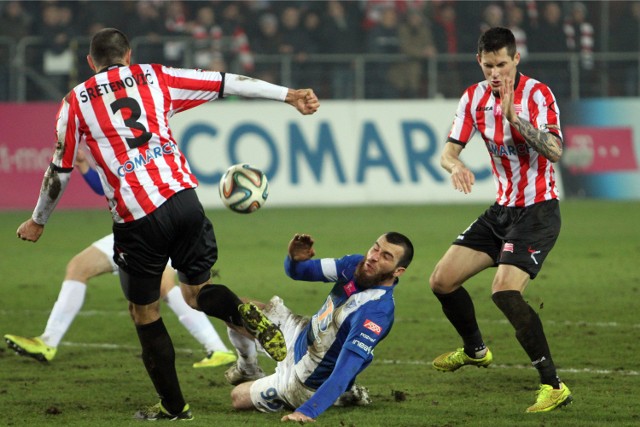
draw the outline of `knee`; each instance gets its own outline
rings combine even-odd
[[[231,392],[231,399],[232,405],[234,409],[239,410],[248,409],[253,406],[252,403],[248,408],[247,401],[251,403],[248,394],[248,389],[242,383],[234,388]]]
[[[139,325],[143,325],[151,323],[159,319],[160,315],[158,302],[147,305],[139,305],[129,302],[129,312],[134,324]]]
[[[66,274],[65,279],[70,280],[74,280],[79,281],[83,283],[87,283],[91,275],[90,270],[91,266],[87,265],[87,264],[81,256],[75,255],[69,262],[66,267]]]
[[[190,293],[184,294],[186,293],[182,292],[185,302],[192,308],[196,310],[200,310],[197,300],[196,296]]]
[[[453,284],[446,273],[446,271],[439,266],[441,265],[437,265],[431,275],[429,279],[429,284],[432,291],[436,293],[445,294],[449,293],[453,291]]]

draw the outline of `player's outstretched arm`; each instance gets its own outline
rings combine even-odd
[[[309,115],[315,113],[318,109],[320,105],[318,98],[312,89],[289,89],[286,97],[285,102],[293,106],[303,115]]]

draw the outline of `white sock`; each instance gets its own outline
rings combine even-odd
[[[244,371],[249,372],[255,371],[258,366],[256,343],[254,339],[245,336],[228,327],[227,328],[228,336],[232,345],[236,348],[238,356],[237,363],[238,367]]]
[[[40,337],[46,345],[52,347],[57,347],[73,321],[83,304],[86,291],[86,284],[78,281],[70,280],[65,280],[62,284],[57,300],[54,305],[48,319],[44,332]]]
[[[199,343],[203,345],[207,352],[216,351],[223,351],[228,352],[229,350],[223,342],[205,313],[194,309],[187,304],[179,287],[176,286],[167,293],[165,300],[168,305],[177,316],[183,325]]]

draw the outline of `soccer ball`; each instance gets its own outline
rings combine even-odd
[[[224,205],[233,211],[239,213],[247,214],[255,211],[262,207],[266,201],[268,196],[268,181],[266,175],[260,170],[245,163],[231,166],[222,176],[219,183],[219,194]]]

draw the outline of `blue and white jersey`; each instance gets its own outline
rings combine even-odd
[[[361,289],[355,281],[354,276],[358,263],[364,259],[364,255],[350,255],[337,259],[310,260],[299,262],[285,261],[285,268],[288,275],[295,280],[336,282],[322,307],[313,317],[303,332],[298,337],[295,344],[295,372],[304,385],[314,390],[319,388],[332,373],[341,350],[349,350],[365,360],[358,372],[350,375],[349,384],[353,382],[356,375],[367,367],[373,359],[373,349],[389,332],[393,324],[395,303],[393,297],[395,286],[376,286],[366,289]]]

